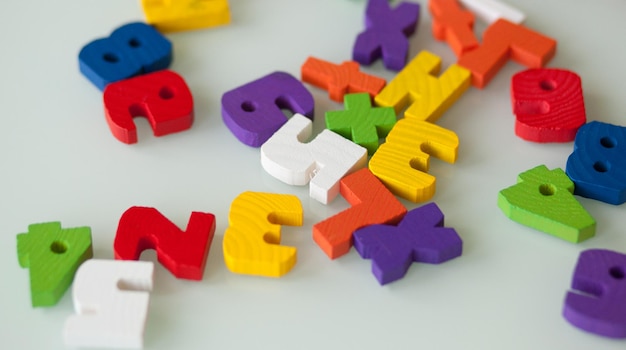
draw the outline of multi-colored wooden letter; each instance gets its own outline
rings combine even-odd
[[[32,307],[42,307],[55,305],[63,295],[70,285],[79,266],[85,261],[93,256],[91,233],[90,227],[81,227],[66,229],[62,229],[60,222],[49,222],[29,225],[27,233],[21,233],[17,235],[17,253],[20,266],[24,268],[29,268],[31,297]]]
[[[556,51],[557,42],[551,38],[522,26],[503,19],[499,19],[488,27],[483,34],[483,42],[481,46],[462,55],[458,61],[459,65],[471,71],[472,75],[472,83],[475,87],[484,88],[509,58],[529,68],[541,68],[553,57]]]
[[[513,106],[513,111],[516,116],[515,134],[525,140],[537,142],[568,142],[574,140],[577,131],[586,121],[586,117],[581,80],[577,74],[566,70],[540,68],[538,69],[531,69],[515,74],[512,79],[511,88],[511,94]]]
[[[500,19],[505,19],[513,23],[520,24],[524,22],[526,15],[518,9],[513,7],[512,6],[497,0],[460,0],[461,3],[467,8],[473,12],[486,23],[490,24]]]
[[[397,115],[408,106],[404,114],[405,118],[434,122],[470,87],[470,72],[454,63],[438,78],[434,76],[441,70],[441,58],[427,51],[422,51],[376,96],[375,101],[378,106],[394,107]]]
[[[344,98],[344,104],[345,110],[341,111],[328,111],[325,116],[327,128],[351,140],[357,144],[367,149],[370,155],[374,154],[378,148],[380,139],[385,138],[396,122],[396,115],[393,108],[387,107],[372,108],[370,96],[364,92],[359,94],[347,94]]]
[[[223,240],[223,249],[225,262],[229,270],[235,273],[275,277],[280,277],[290,271],[296,263],[297,257],[297,251],[295,247],[281,246],[281,225],[301,226],[303,222],[303,211],[301,203],[296,196],[269,193],[243,192],[231,204],[229,215],[229,226],[225,232]]]
[[[310,183],[310,196],[324,204],[331,202],[339,193],[339,182],[346,174],[366,166],[367,160],[367,150],[356,144],[327,129],[323,131],[312,141],[305,143],[310,137],[312,132],[312,121],[297,113],[261,147],[261,163],[264,169],[272,176],[288,184],[295,185],[305,185]]]
[[[108,85],[105,89],[103,99],[106,119],[110,129],[114,136],[123,143],[132,144],[137,142],[137,133],[133,118],[141,116],[148,120],[156,137],[187,130],[192,126],[194,117],[193,98],[187,84],[181,76],[169,69],[156,72],[116,82]]]
[[[409,211],[397,226],[385,225],[375,225],[367,226],[356,231],[353,236],[355,248],[363,258],[372,260],[372,271],[378,281],[382,285],[395,281],[404,277],[410,266],[414,262],[438,264],[460,256],[462,252],[462,240],[453,228],[444,228],[444,215],[435,203],[431,203]]]
[[[575,184],[574,194],[616,205],[626,202],[626,127],[594,121],[580,127],[574,143],[574,150],[567,160],[566,173]]]
[[[222,96],[222,116],[226,125],[240,142],[253,147],[259,147],[273,135],[288,119],[281,109],[288,109],[295,113],[299,113],[312,119],[314,115],[314,101],[312,95],[301,82],[288,73],[282,72],[275,72],[261,78],[229,91]]]
[[[581,252],[573,275],[571,287],[573,291],[567,293],[563,310],[563,316],[573,325],[588,332],[611,338],[626,338],[626,254],[602,249],[591,249]]]
[[[342,102],[345,94],[351,93],[366,92],[373,98],[378,94],[385,85],[385,80],[381,78],[363,73],[359,71],[359,63],[352,61],[345,61],[340,66],[314,57],[309,57],[301,67],[301,76],[303,81],[328,91],[331,99],[338,102]]]
[[[498,197],[498,205],[505,215],[514,221],[560,238],[573,243],[579,243],[595,235],[596,222],[573,196],[574,184],[560,168],[549,170],[545,165],[541,165],[519,174],[517,184],[500,191]]]
[[[387,137],[385,142],[370,159],[369,168],[385,185],[394,194],[413,202],[421,202],[426,201],[433,197],[435,193],[436,181],[435,177],[427,173],[429,166],[429,160],[431,155],[447,162],[454,163],[457,158],[459,141],[457,135],[451,131],[425,121],[406,118],[398,121]]]
[[[154,208],[142,207],[132,207],[125,211],[119,221],[118,227],[114,242],[115,258],[121,260],[138,260],[142,252],[147,249],[152,249],[156,250],[158,260],[177,278],[196,280],[202,280],[207,257],[215,231],[215,218],[212,213],[192,212],[186,231],[183,231]]]
[[[73,287],[73,301],[76,315],[70,316],[66,321],[64,331],[65,345],[76,347],[140,348],[143,344],[143,336],[148,312],[150,293],[153,287],[153,276],[154,264],[150,262],[103,260],[92,259],[84,263],[77,272]]]
[[[230,12],[227,0],[141,0],[141,2],[147,22],[153,25],[161,32],[172,32],[190,30],[216,26],[230,23]]]
[[[144,23],[137,22],[124,25],[118,28],[107,38],[98,39],[91,42],[82,48],[79,54],[79,67],[82,74],[102,91],[110,83],[129,78],[136,75],[148,73],[167,68],[172,63],[172,43],[152,27]]]
[[[352,235],[357,229],[374,224],[393,224],[399,222],[406,213],[406,209],[368,169],[364,168],[343,178],[341,182],[341,194],[352,207],[314,225],[313,230],[313,239],[330,258],[334,259],[348,253],[352,244]]]
[[[418,23],[420,10],[420,5],[416,3],[402,2],[393,10],[387,0],[368,0],[365,16],[366,29],[358,35],[353,48],[353,59],[367,66],[382,57],[385,67],[391,70],[398,71],[402,69],[406,63],[409,49],[408,37],[414,33]]]
[[[450,46],[455,54],[458,56],[475,48],[479,45],[473,30],[474,20],[474,15],[469,11],[462,9],[457,0],[430,0],[428,4],[431,13],[433,17],[432,25],[433,35],[437,40],[446,41]]]

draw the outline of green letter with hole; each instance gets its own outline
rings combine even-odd
[[[17,235],[17,250],[20,267],[29,268],[30,276],[31,302],[33,307],[51,306],[56,304],[71,284],[76,271],[81,263],[93,256],[91,233],[90,227],[81,227],[66,229],[62,229],[60,222],[50,222],[46,223],[34,224],[28,226],[28,233],[21,233]]]
[[[517,184],[500,191],[498,197],[498,207],[512,220],[522,224],[574,243],[578,243],[594,236],[595,232],[596,222],[573,196],[574,184],[561,168],[549,170],[544,164],[522,173],[518,177]]]

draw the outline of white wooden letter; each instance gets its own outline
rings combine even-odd
[[[488,24],[490,24],[501,18],[517,24],[522,24],[526,17],[524,13],[513,7],[500,1],[494,0],[460,0],[461,3],[469,10],[482,20]]]
[[[154,265],[152,262],[111,260],[93,260],[88,260],[79,267],[73,283],[73,301],[76,315],[70,316],[65,323],[64,336],[66,345],[73,346],[88,347],[142,348],[143,344],[143,335],[148,312],[149,298],[149,293],[152,289]]]
[[[268,140],[261,146],[261,163],[266,172],[285,183],[293,185],[305,185],[310,182],[310,196],[322,203],[327,204],[333,200],[339,192],[339,182],[341,178],[351,172],[366,166],[367,158],[367,150],[338,134],[326,129],[309,143],[304,143],[312,135],[312,121],[299,114],[295,114]]]

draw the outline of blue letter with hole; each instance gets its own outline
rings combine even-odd
[[[616,205],[626,202],[626,128],[610,124],[595,121],[582,126],[576,135],[573,152],[567,160],[566,173],[575,184],[574,194]]]
[[[172,45],[170,41],[149,25],[139,22],[124,25],[113,31],[109,37],[95,40],[83,47],[79,54],[79,65],[81,73],[86,76],[89,80],[102,91],[107,84],[132,77],[141,74],[148,73],[163,69],[168,68],[172,60]]]

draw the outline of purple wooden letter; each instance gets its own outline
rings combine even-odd
[[[598,249],[591,249],[582,252],[579,257],[572,281],[572,292],[568,292],[565,301],[563,312],[564,317],[573,325],[586,331],[611,338],[626,338],[626,255],[614,251]]]
[[[364,259],[372,259],[372,271],[381,285],[387,284],[403,277],[406,273],[412,262],[418,262],[438,264],[462,255],[462,241],[454,229],[443,227],[444,221],[444,215],[435,203],[431,203],[412,210],[407,213],[398,226],[384,225],[372,225],[357,230],[353,235],[355,248]]]
[[[358,35],[353,48],[353,60],[365,65],[369,65],[382,56],[386,68],[391,70],[400,71],[405,65],[407,60],[409,45],[407,37],[413,34],[418,23],[420,8],[419,4],[403,2],[392,10],[387,0],[368,0],[365,17],[366,29]]]
[[[275,72],[225,93],[222,97],[222,116],[226,125],[237,138],[245,144],[254,147],[259,147],[266,141],[286,122],[287,118],[281,109],[288,109],[295,113],[299,113],[312,119],[314,111],[314,101],[312,95],[301,82],[286,72]]]

